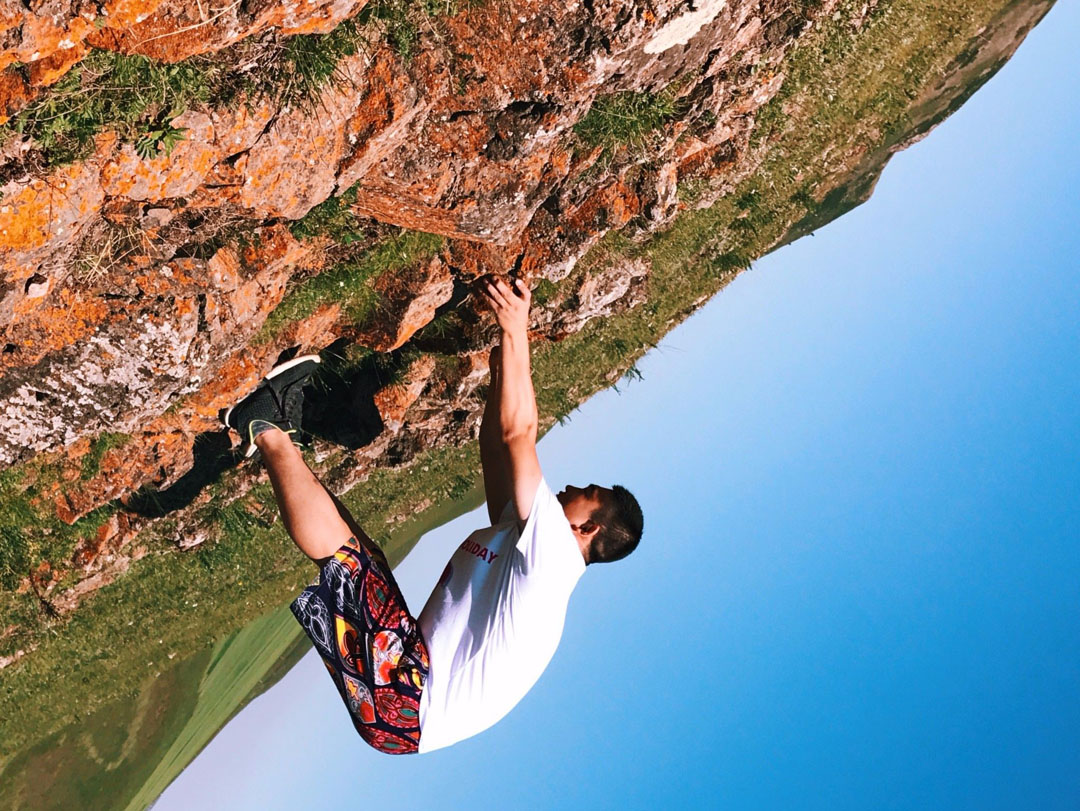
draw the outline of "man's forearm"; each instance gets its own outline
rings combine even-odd
[[[499,372],[500,359],[498,349],[491,354],[489,367],[490,379],[480,430],[480,438],[482,442],[492,440],[499,441],[501,437],[500,399],[501,377]]]
[[[531,376],[529,346],[527,332],[522,331],[501,331],[501,346],[497,373],[498,417],[503,441],[536,434],[538,418],[534,391]]]

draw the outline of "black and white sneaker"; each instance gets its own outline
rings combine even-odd
[[[245,441],[244,456],[251,457],[257,449],[254,440],[257,435],[270,428],[275,427],[292,436],[294,443],[298,444],[303,402],[303,388],[321,361],[319,355],[306,355],[292,359],[273,368],[254,391],[223,414],[221,418],[226,425],[239,433]]]

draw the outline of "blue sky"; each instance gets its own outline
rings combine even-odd
[[[1073,809],[1080,806],[1080,232],[1080,104],[1069,77],[1080,75],[1080,5],[1061,2],[994,79],[925,140],[893,159],[870,202],[808,238],[765,258],[667,338],[640,364],[645,380],[596,397],[540,444],[541,460],[550,483],[622,482],[638,493],[646,514],[642,548],[623,563],[589,568],[572,600],[562,647],[538,685],[505,720],[480,736],[430,755],[395,759],[373,753],[356,736],[320,663],[309,654],[278,686],[246,708],[163,795],[157,809],[395,805],[404,808],[657,808],[684,802],[736,809],[821,808]],[[483,519],[480,513],[460,519],[425,538],[398,572],[407,597],[417,612],[455,545]]]

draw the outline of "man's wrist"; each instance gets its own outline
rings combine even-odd
[[[528,342],[528,336],[527,327],[522,326],[508,329],[500,328],[500,343],[511,343]]]

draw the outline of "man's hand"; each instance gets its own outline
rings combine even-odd
[[[531,294],[525,283],[512,277],[509,284],[500,277],[486,277],[480,281],[480,291],[483,298],[495,315],[498,324],[503,333],[522,334],[527,332]]]

